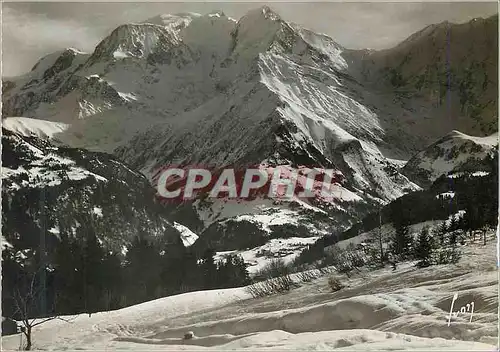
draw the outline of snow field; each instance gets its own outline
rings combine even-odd
[[[8,117],[3,119],[2,120],[2,126],[8,130],[18,133],[25,136],[29,136],[33,135],[42,138],[53,138],[57,133],[61,133],[68,129],[70,125],[63,123],[59,122],[55,122],[31,118],[21,117]]]
[[[351,277],[338,276],[347,287],[334,293],[330,292],[328,285],[328,275],[317,279],[285,294],[254,299],[250,299],[244,288],[194,292],[160,299],[116,311],[78,316],[72,324],[56,321],[41,325],[34,333],[35,347],[47,349],[109,349],[142,350],[189,350],[213,349],[218,350],[294,350],[301,349],[380,350],[493,350],[497,340],[497,318],[498,306],[497,272],[494,234],[490,232],[487,247],[477,243],[464,246],[462,260],[456,265],[441,265],[423,269],[414,268],[413,263],[402,263],[394,273],[389,268],[370,272],[365,270]],[[453,317],[448,327],[448,317],[452,298],[455,293],[459,294],[455,309],[473,300],[476,307],[471,323],[468,315]],[[19,336],[4,337],[4,348],[15,348],[19,342]],[[186,331],[194,331],[195,338],[191,340],[181,339]]]

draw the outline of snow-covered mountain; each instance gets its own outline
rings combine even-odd
[[[391,91],[370,85],[360,52],[349,51],[327,36],[315,33],[285,21],[267,6],[251,11],[237,21],[220,12],[203,15],[188,13],[158,16],[140,23],[120,25],[89,54],[69,49],[46,56],[26,75],[4,82],[3,113],[7,116],[24,116],[69,124],[68,128],[54,137],[72,146],[113,153],[144,174],[154,183],[156,171],[167,165],[205,165],[217,168],[256,165],[312,166],[339,170],[344,180],[339,186],[342,196],[327,204],[295,200],[278,204],[264,197],[251,202],[200,199],[171,208],[173,219],[200,234],[199,246],[210,245],[222,250],[250,248],[263,245],[271,237],[317,236],[349,226],[375,207],[420,188],[400,172],[401,159],[409,157],[427,144],[422,135],[432,130],[422,112]],[[492,57],[490,46],[485,46],[483,56]],[[443,46],[436,46],[434,51],[441,52]],[[427,38],[430,34],[426,32],[419,36]]]
[[[393,48],[379,51],[367,50],[346,51],[346,59],[349,63],[350,72],[370,90],[389,95],[386,104],[404,106],[404,111],[392,111],[388,105],[382,110],[393,123],[399,125],[403,133],[399,133],[397,129],[387,130],[396,144],[406,140],[406,144],[421,149],[442,136],[454,130],[477,136],[486,136],[498,131],[498,14],[485,19],[477,18],[466,23],[456,24],[445,22],[428,26],[415,33]]]
[[[451,173],[464,171],[481,172],[489,172],[489,165],[487,157],[490,154],[496,152],[498,144],[498,132],[488,137],[476,137],[467,135],[458,131],[454,131],[433,143],[410,159],[401,171],[420,186],[428,186],[439,177]]]
[[[147,234],[158,243],[180,243],[186,236],[167,220],[163,206],[154,200],[154,190],[144,176],[132,170],[110,155],[72,148],[57,147],[45,140],[32,136],[26,136],[3,129],[2,143],[2,241],[11,245],[20,253],[38,248],[41,233],[46,233],[46,244],[49,249],[61,235],[72,237],[94,233],[105,247],[118,253],[126,249],[136,235]]]

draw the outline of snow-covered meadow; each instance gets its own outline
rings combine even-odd
[[[389,268],[372,271],[362,271],[349,277],[340,277],[346,288],[332,293],[328,285],[328,274],[285,294],[254,299],[242,288],[194,292],[163,298],[115,311],[77,316],[71,323],[55,320],[39,326],[34,330],[34,348],[48,350],[205,350],[333,350],[467,350],[494,351],[497,344],[498,296],[497,246],[494,233],[490,233],[487,246],[483,246],[481,240],[463,247],[463,257],[457,265],[440,265],[418,270],[412,263],[401,264],[394,273]],[[454,316],[448,322],[452,298],[456,292],[459,298],[454,304],[453,312],[470,302],[476,303],[471,321],[469,313]],[[2,349],[11,350],[19,349],[20,335],[3,337]],[[183,340],[184,333],[192,331],[196,337],[190,340]]]

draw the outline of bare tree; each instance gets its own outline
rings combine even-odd
[[[382,228],[382,224],[381,213],[379,209],[379,219],[378,236],[379,242],[380,258],[381,264],[383,267],[384,263],[384,254],[383,247]]]
[[[376,231],[374,230],[372,233],[372,237],[375,241],[377,243],[373,246],[370,246],[374,249],[373,254],[373,255],[377,255],[378,253],[378,258],[380,261],[380,265],[383,267],[385,263],[386,255],[384,251],[383,245],[384,237],[382,230],[382,219],[380,209],[378,213],[379,220],[379,224]]]
[[[13,288],[12,300],[15,306],[15,310],[12,316],[13,319],[19,317],[22,324],[21,331],[26,338],[26,345],[24,346],[24,350],[31,350],[32,346],[32,334],[33,328],[49,321],[57,319],[69,322],[73,319],[64,318],[57,315],[34,318],[33,316],[40,314],[40,303],[45,292],[44,287],[37,287],[36,280],[37,272],[33,272],[30,279],[25,281],[26,286],[22,288],[22,283]]]
[[[483,240],[483,245],[486,245],[487,239],[487,235],[488,227],[489,226],[485,225],[481,227],[482,234]]]

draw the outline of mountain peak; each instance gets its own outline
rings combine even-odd
[[[32,72],[38,70],[44,73],[48,69],[56,64],[60,60],[67,58],[72,58],[78,55],[82,55],[87,54],[77,49],[73,48],[64,48],[66,49],[59,50],[44,56],[33,66],[31,70]]]
[[[265,17],[273,20],[277,20],[281,19],[279,15],[268,6],[266,5],[265,5],[260,8],[260,9]]]
[[[171,47],[177,45],[179,40],[175,31],[169,31],[166,27],[154,24],[146,23],[137,24],[131,23],[119,26],[97,46],[92,56],[91,64],[95,61],[106,57],[118,59],[128,57],[147,57],[150,53],[155,51],[157,46],[163,43],[170,43]]]
[[[272,10],[269,6],[265,5],[258,8],[251,10],[244,15],[240,20],[240,21],[244,19],[245,18],[253,18],[255,17],[267,19],[274,21],[278,21],[282,19],[281,18],[274,10]]]
[[[225,13],[221,10],[214,10],[210,12],[207,15],[210,17],[226,17]]]

